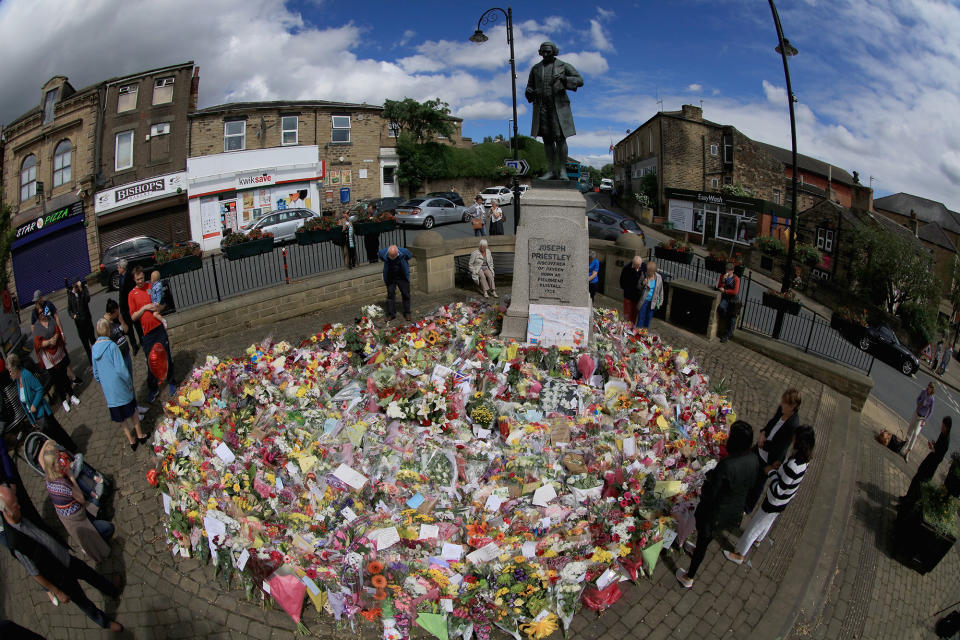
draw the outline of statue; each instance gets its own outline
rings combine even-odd
[[[540,136],[544,142],[549,171],[541,179],[568,180],[566,171],[567,149],[566,138],[575,135],[575,130],[567,90],[575,91],[583,85],[583,79],[573,66],[557,59],[559,48],[552,42],[548,41],[541,44],[539,52],[543,59],[531,69],[525,95],[528,101],[533,103],[531,136],[535,137]]]

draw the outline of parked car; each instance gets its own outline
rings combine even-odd
[[[456,192],[432,192],[421,197],[428,198],[444,198],[459,206],[465,206],[461,195]]]
[[[457,205],[445,198],[430,198],[423,197],[408,200],[396,209],[396,224],[407,226],[421,226],[425,229],[432,229],[436,223],[455,222],[461,222],[465,220],[465,207]]]
[[[145,268],[151,267],[155,264],[154,253],[159,249],[169,249],[171,244],[150,236],[138,236],[113,245],[104,251],[100,267],[100,279],[102,284],[112,290],[119,290],[121,282],[121,277],[117,270],[117,265],[121,259],[127,259],[129,270],[135,266],[139,265]]]
[[[623,233],[632,233],[644,238],[644,233],[637,223],[632,219],[624,215],[604,209],[596,208],[587,213],[588,225],[588,234],[590,238],[609,240],[614,240]]]
[[[374,199],[360,200],[350,208],[351,217],[366,209],[369,204],[373,202],[377,214],[394,211],[397,207],[405,202],[405,198],[395,197],[383,197]]]
[[[901,343],[892,329],[886,325],[877,325],[865,328],[857,343],[859,348],[909,376],[918,370],[919,366],[918,358],[905,346]]]
[[[600,183],[599,188],[601,192],[608,192],[612,191],[613,187],[613,180],[608,178],[602,178]]]
[[[495,201],[500,205],[512,203],[513,195],[510,189],[504,186],[494,186],[486,189],[479,194],[482,199],[485,206],[489,206],[491,202]]]
[[[588,181],[582,181],[578,183],[578,189],[581,193],[585,193],[592,192],[594,187],[592,183]]]
[[[256,229],[274,234],[274,244],[294,240],[296,231],[309,219],[320,217],[320,214],[309,209],[303,208],[292,208],[288,209],[270,211],[251,223],[240,228],[243,233],[248,233]]]
[[[519,185],[520,195],[521,198],[524,197],[527,192],[531,189],[531,185],[524,184],[520,184],[522,185]]]

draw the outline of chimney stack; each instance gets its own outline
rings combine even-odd
[[[199,82],[199,66],[195,66],[193,76],[191,80],[189,106],[189,111],[193,112],[196,110],[198,102]]]
[[[702,108],[692,105],[682,105],[682,117],[689,120],[698,121],[698,122],[703,120],[702,113]]]
[[[873,212],[873,190],[869,187],[858,184],[853,184],[851,188],[852,190],[852,196],[851,209],[858,210],[864,212]]]

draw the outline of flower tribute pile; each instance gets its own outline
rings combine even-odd
[[[213,559],[218,577],[226,585],[239,578],[249,597],[272,597],[299,623],[305,601],[343,621],[382,620],[384,639],[407,638],[417,625],[439,638],[487,638],[494,625],[517,637],[543,638],[569,623],[582,605],[599,612],[620,598],[620,581],[651,574],[661,551],[690,532],[692,506],[706,472],[722,454],[732,410],[684,351],[672,349],[650,333],[629,331],[611,311],[594,310],[590,349],[528,347],[495,337],[503,310],[458,302],[408,327],[382,330],[373,321],[383,310],[369,306],[356,326],[328,325],[298,347],[284,342],[253,345],[241,359],[222,361],[210,355],[176,394],[154,436],[158,467],[147,476],[162,492],[173,554]]]

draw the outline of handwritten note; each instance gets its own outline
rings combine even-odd
[[[333,475],[340,480],[350,486],[358,490],[363,488],[367,481],[367,478],[352,468],[345,464],[341,464],[334,470]]]
[[[534,493],[533,500],[533,504],[537,506],[546,506],[552,500],[558,496],[552,484],[546,484],[537,489]]]
[[[423,540],[436,539],[439,535],[439,527],[435,525],[421,524],[418,540]]]
[[[215,448],[214,452],[224,463],[229,464],[233,463],[236,459],[235,456],[228,446],[223,442],[222,442]]]
[[[243,549],[239,555],[236,561],[236,566],[238,570],[243,571],[250,557],[250,553],[247,549]]]
[[[462,556],[463,550],[462,545],[450,543],[444,543],[441,552],[441,557],[445,560],[459,562]]]
[[[386,527],[369,532],[366,534],[369,539],[375,542],[378,551],[384,550],[400,541],[400,536],[396,527]]]
[[[500,555],[500,549],[496,544],[491,542],[485,546],[472,552],[466,556],[467,560],[474,564],[489,562]]]

